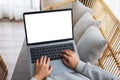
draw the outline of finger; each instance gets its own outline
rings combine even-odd
[[[36,62],[36,66],[40,65],[39,64],[39,59],[37,59]]]
[[[68,50],[64,50],[62,53],[67,55],[70,56],[71,56],[71,54]]]
[[[44,63],[43,62],[43,57],[44,57],[43,55],[40,59],[40,64]]]
[[[70,50],[67,51],[70,53],[71,56],[75,55],[74,54],[74,52]]]
[[[46,64],[47,57],[45,55],[43,59],[43,64]]]
[[[63,63],[68,66],[69,66],[68,61],[64,59],[62,59]]]
[[[49,74],[53,71],[53,67],[54,66],[50,65],[49,70]]]
[[[73,51],[69,50],[67,51],[71,54],[75,53]]]
[[[50,62],[50,58],[48,56],[46,64],[49,66]]]
[[[69,59],[69,56],[65,54],[60,55],[63,56],[61,57],[67,60]]]

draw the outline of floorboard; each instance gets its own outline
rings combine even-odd
[[[12,75],[17,61],[19,55],[22,47],[23,42],[25,38],[24,27],[23,21],[14,21],[2,20],[4,21],[0,21],[0,53],[2,56],[4,60],[7,65],[8,69],[8,75],[6,79],[7,80],[11,80]]]

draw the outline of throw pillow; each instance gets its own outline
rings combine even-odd
[[[93,64],[95,64],[101,56],[103,52],[106,47],[107,42],[102,35],[99,29],[100,28],[95,27],[95,25],[94,25],[90,27],[89,27],[82,36],[77,45],[77,48],[80,59],[85,62],[89,62]]]
[[[85,6],[78,0],[77,0],[73,6],[73,26],[75,26],[75,25],[81,16],[86,12],[89,12],[92,16],[94,14],[94,10]]]
[[[97,24],[97,28],[99,26],[101,22],[100,21],[96,21],[91,15],[89,12],[86,12],[79,20],[76,24],[74,28],[74,38],[76,45],[78,41],[81,37],[87,28],[95,24],[96,26]]]

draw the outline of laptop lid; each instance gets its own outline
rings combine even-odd
[[[52,42],[56,41],[60,41],[73,39],[73,35],[72,20],[72,9],[66,9],[62,10],[55,10],[47,11],[31,12],[25,13],[23,14],[24,20],[25,29],[26,39],[27,45],[42,43]]]

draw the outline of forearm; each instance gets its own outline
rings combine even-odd
[[[91,79],[92,80],[120,80],[120,78],[118,78],[114,76],[99,68],[90,64],[91,63],[85,63],[81,61],[80,61],[77,66],[76,69],[76,71]]]

